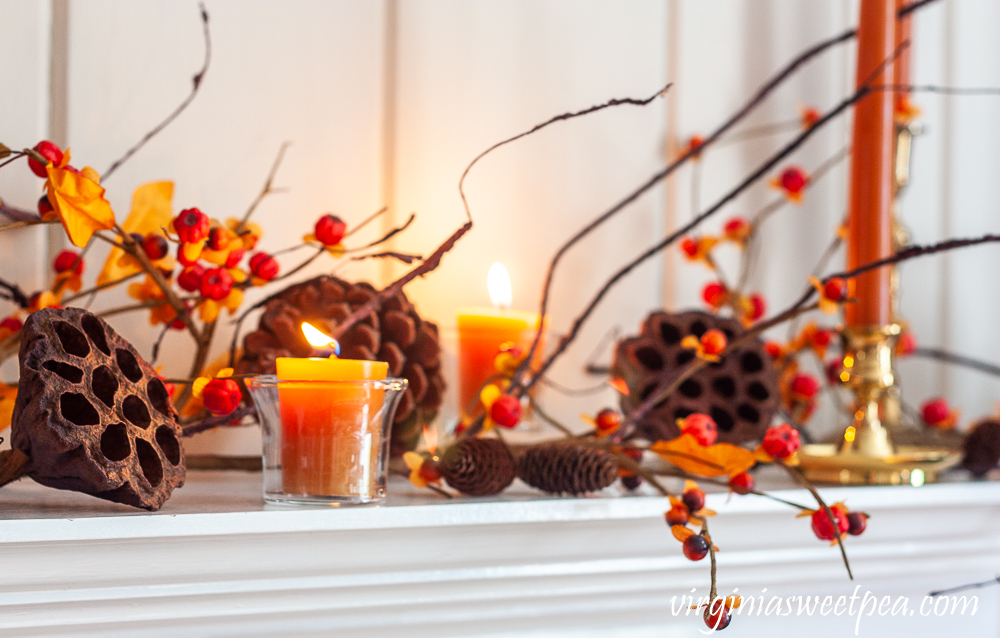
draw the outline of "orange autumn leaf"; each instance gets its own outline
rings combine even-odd
[[[745,471],[754,465],[755,461],[753,453],[743,448],[725,443],[718,443],[707,447],[699,444],[692,434],[685,434],[668,441],[658,441],[649,448],[680,469],[693,474],[709,477],[728,475]]]
[[[131,211],[122,226],[125,233],[137,233],[145,236],[153,233],[164,235],[163,229],[170,227],[173,214],[171,204],[174,185],[172,181],[159,181],[141,185],[134,191]],[[121,261],[121,257],[124,253],[119,249],[112,249],[97,280],[98,285],[118,280],[140,271],[142,267],[132,260]]]
[[[683,543],[688,537],[693,535],[694,533],[691,529],[685,526],[681,525],[673,525],[671,529],[673,536],[679,541]]]
[[[115,224],[115,217],[110,205],[104,196],[105,190],[100,186],[97,174],[88,167],[80,172],[67,168],[70,153],[68,148],[60,165],[49,163],[46,168],[48,178],[46,185],[49,201],[73,244],[78,247],[85,247],[95,231],[112,229]]]
[[[0,382],[0,432],[10,426],[11,422],[14,405],[18,389],[18,385],[8,385]]]

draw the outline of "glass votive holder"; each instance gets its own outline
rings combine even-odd
[[[270,375],[247,378],[246,382],[258,413],[263,439],[263,493],[265,501],[269,503],[319,505],[364,504],[383,499],[386,489],[391,428],[397,404],[407,386],[407,379],[344,381],[286,381]]]

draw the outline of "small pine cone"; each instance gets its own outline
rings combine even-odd
[[[964,443],[964,457],[961,465],[976,475],[981,477],[995,467],[1000,459],[1000,421],[994,418],[985,418],[971,428]]]
[[[598,491],[611,485],[618,478],[619,470],[617,460],[610,454],[605,451],[581,445],[557,442],[538,444],[527,448],[519,458],[518,475],[524,482],[543,491],[556,494],[565,493],[575,495]]]
[[[463,438],[447,449],[441,460],[441,473],[448,485],[466,495],[475,496],[485,496],[497,494],[510,485],[515,477],[516,469],[514,460],[505,444],[498,439],[484,438]]]

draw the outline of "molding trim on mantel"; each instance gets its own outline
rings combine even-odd
[[[687,562],[663,522],[665,499],[653,497],[516,500],[461,501],[451,502],[394,496],[386,507],[334,510],[283,510],[184,512],[197,495],[234,493],[233,503],[258,502],[259,476],[238,485],[205,475],[191,479],[193,491],[174,510],[156,514],[67,518],[48,507],[48,519],[0,520],[0,635],[13,636],[329,635],[332,630],[371,636],[475,635],[574,627],[583,632],[684,622],[670,617],[669,598],[707,587],[708,564]],[[873,520],[865,535],[846,542],[858,582],[890,589],[947,586],[964,577],[990,576],[1000,563],[1000,483],[962,483],[909,488],[839,488],[823,490],[830,502],[846,498],[851,507],[871,512]],[[789,508],[765,499],[711,494],[707,505],[719,512],[711,527],[719,552],[720,584],[752,590],[797,587],[795,593],[851,592],[837,549],[818,542]],[[17,486],[23,496],[61,494],[38,486]],[[779,496],[808,504],[803,490],[781,490]]]

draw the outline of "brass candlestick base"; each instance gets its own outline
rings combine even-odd
[[[840,440],[831,444],[805,446],[799,451],[800,466],[806,477],[812,481],[845,484],[907,484],[918,485],[936,480],[937,474],[957,463],[960,455],[951,449],[932,447],[895,447],[884,424],[885,417],[893,415],[897,392],[893,361],[896,341],[902,329],[897,323],[883,326],[849,327],[842,331],[844,357],[841,378],[855,396],[853,419]]]

